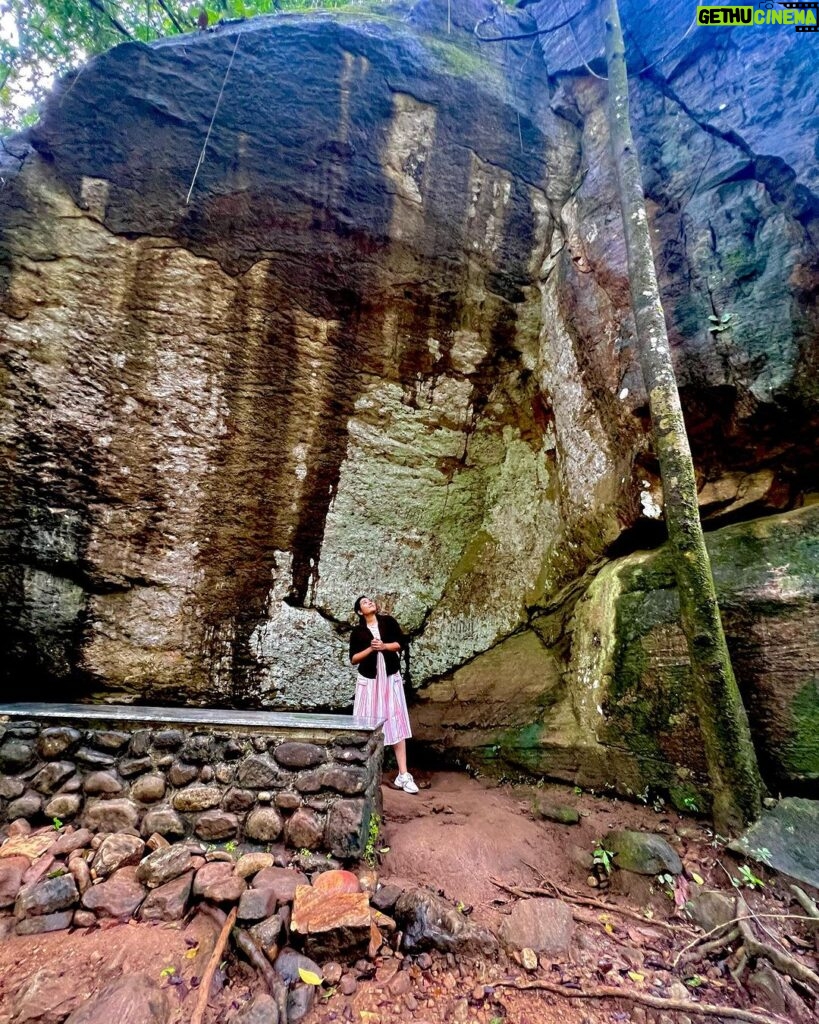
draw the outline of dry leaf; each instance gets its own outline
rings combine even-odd
[[[321,985],[323,979],[317,974],[309,970],[299,967],[298,971],[300,979],[305,983],[310,985],[317,986]]]

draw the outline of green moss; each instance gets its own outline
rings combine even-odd
[[[447,72],[456,76],[466,78],[483,76],[498,79],[502,78],[496,65],[477,51],[463,48],[454,44],[427,35],[424,40],[426,48],[442,62]]]
[[[800,690],[791,706],[793,716],[794,736],[785,753],[784,760],[790,770],[803,779],[819,779],[819,679],[812,679]]]

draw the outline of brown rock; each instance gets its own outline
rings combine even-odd
[[[85,826],[96,832],[116,832],[137,826],[139,819],[139,813],[135,805],[127,799],[114,799],[110,800],[101,800],[87,803],[83,818]]]
[[[292,902],[295,896],[296,889],[301,886],[310,884],[307,877],[304,873],[291,868],[271,867],[262,870],[254,878],[252,884],[253,888],[272,888],[275,892],[279,904]]]
[[[89,845],[93,837],[91,832],[87,829],[81,828],[70,831],[66,830],[56,841],[50,852],[57,857],[64,856]]]
[[[168,921],[179,920],[184,916],[191,891],[194,873],[190,871],[154,889],[149,893],[141,907],[139,915],[142,920],[157,920]]]
[[[348,959],[354,956],[363,956],[368,950],[370,938],[370,917],[369,902],[366,894],[345,892],[323,892],[307,886],[299,886],[296,891],[290,930],[303,938],[305,951],[311,956],[318,958]]]
[[[39,934],[66,929],[71,925],[73,917],[73,910],[66,910],[50,914],[30,917],[18,921],[15,931],[18,936]]]
[[[80,897],[73,877],[69,872],[57,877],[41,881],[32,885],[25,886],[19,891],[15,904],[14,914],[18,918],[45,915],[64,910],[74,905]]]
[[[0,798],[8,800],[13,800],[20,796],[25,791],[25,786],[24,782],[18,779],[7,776],[0,775]]]
[[[11,802],[6,809],[6,816],[13,819],[21,818],[32,819],[40,814],[43,804],[41,796],[33,791],[31,790],[25,792],[22,796]]]
[[[278,1006],[274,998],[268,994],[264,993],[255,996],[250,1004],[244,1008],[234,1019],[235,1024],[279,1024],[279,1013]],[[296,1021],[291,1015],[290,1019]]]
[[[278,763],[284,767],[299,769],[312,767],[321,763],[325,760],[325,752],[321,747],[308,743],[287,741],[278,745],[273,752],[273,756]]]
[[[236,782],[240,786],[252,789],[262,789],[276,785],[280,778],[280,771],[278,767],[270,758],[265,755],[254,754],[248,757],[237,766],[236,775]]]
[[[363,834],[365,807],[364,801],[360,799],[341,799],[334,804],[328,814],[325,836],[326,844],[333,856],[345,859],[358,858],[363,854],[365,840]]]
[[[177,787],[185,786],[198,777],[198,768],[194,765],[177,762],[170,767],[168,774],[168,779],[172,786]]]
[[[275,963],[280,947],[280,941],[285,933],[287,922],[283,913],[279,912],[252,926],[248,931],[271,962]]]
[[[75,772],[75,767],[72,762],[56,761],[44,766],[35,776],[32,782],[33,787],[41,793],[49,795],[54,793],[57,788]]]
[[[193,894],[217,903],[238,901],[247,887],[245,880],[236,875],[232,864],[220,861],[208,863],[197,871],[194,879],[193,888]]]
[[[149,771],[154,767],[150,757],[139,757],[119,760],[117,767],[120,775],[125,778],[129,778]]]
[[[286,790],[276,794],[274,798],[274,802],[277,807],[284,810],[294,810],[301,806],[301,798],[299,794],[292,791]]]
[[[193,867],[193,856],[191,850],[182,844],[161,848],[145,857],[139,865],[135,877],[150,888],[156,888],[185,873]]]
[[[362,891],[356,874],[346,870],[331,870],[318,874],[313,881],[313,887],[317,890],[328,892],[348,892],[353,893]]]
[[[256,796],[252,791],[238,788],[231,788],[225,795],[222,805],[224,809],[230,812],[242,812],[247,810],[253,806],[256,801]]]
[[[215,842],[235,837],[239,829],[239,820],[235,815],[219,809],[214,809],[201,814],[197,820],[194,831],[197,836],[208,842]]]
[[[143,820],[142,835],[149,835],[153,833],[174,838],[180,838],[186,834],[185,826],[180,817],[172,807],[165,805],[150,808],[146,813]]]
[[[121,792],[123,788],[122,783],[111,772],[105,771],[97,771],[89,774],[85,779],[83,785],[84,790],[87,794],[96,795],[113,795]]]
[[[150,773],[141,776],[135,780],[130,789],[131,798],[141,803],[150,804],[156,803],[164,798],[167,783],[162,775]]]
[[[136,877],[136,867],[124,867],[113,873],[106,881],[92,886],[83,894],[82,904],[85,909],[92,910],[99,916],[126,918],[133,915],[145,897],[145,890]]]
[[[32,885],[40,881],[48,874],[55,862],[54,856],[50,853],[46,853],[37,858],[29,867],[26,871],[23,877],[23,885]]]
[[[79,856],[69,861],[68,866],[70,872],[74,879],[79,893],[83,894],[91,884],[91,879],[90,868],[87,862]]]
[[[41,757],[48,760],[59,757],[80,743],[81,737],[80,732],[72,728],[62,727],[49,727],[41,731],[37,741],[37,749]]]
[[[501,928],[501,938],[507,946],[522,949],[527,947],[534,951],[555,955],[569,953],[574,928],[571,910],[567,905],[556,899],[538,898],[521,901],[515,903],[509,916],[504,918]]]
[[[44,811],[46,817],[59,819],[65,821],[73,819],[79,812],[82,805],[82,801],[79,795],[72,793],[60,793],[51,798],[46,805]]]
[[[412,989],[412,981],[407,970],[399,970],[390,981],[387,985],[387,989],[391,996],[395,998],[408,994]]]
[[[77,928],[86,928],[93,927],[96,923],[96,917],[93,912],[85,910],[75,910],[72,919],[72,925]]]
[[[91,866],[96,876],[103,878],[108,876],[121,867],[139,864],[145,848],[144,842],[139,838],[126,834],[112,834],[105,839],[97,851],[92,862]]]
[[[324,831],[324,821],[316,812],[305,807],[300,807],[288,820],[285,829],[286,843],[296,849],[315,849],[321,845]]]
[[[239,876],[248,879],[263,869],[272,867],[274,863],[274,858],[272,854],[264,852],[255,852],[242,855],[236,863],[235,870]]]
[[[59,1024],[88,997],[80,978],[67,977],[63,967],[56,963],[41,968],[23,981],[7,1008],[10,1012],[11,1019],[22,1024]]]
[[[252,888],[242,893],[238,910],[238,918],[242,920],[259,921],[272,915],[276,909],[277,901],[275,890],[269,889]]]
[[[217,787],[200,785],[193,785],[173,795],[172,804],[177,811],[186,812],[196,812],[218,807],[222,798],[221,790]]]
[[[30,862],[26,857],[18,856],[0,858],[0,908],[9,906],[13,904],[22,885],[23,876],[30,866]]]
[[[157,987],[156,981],[147,974],[129,974],[125,973],[103,987],[100,992],[88,1000],[68,1017],[65,1024],[158,1024],[166,1024],[171,1015],[171,1009],[165,992]]]
[[[342,975],[339,984],[339,991],[346,996],[352,996],[357,991],[358,985],[357,981],[353,975],[349,973]]]
[[[263,842],[271,842],[277,839],[282,831],[282,819],[278,812],[272,807],[258,808],[250,813],[245,824],[245,837]]]

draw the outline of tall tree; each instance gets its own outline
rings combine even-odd
[[[687,641],[695,697],[713,797],[713,815],[716,826],[724,832],[741,827],[759,816],[763,789],[745,710],[734,675],[719,612],[712,573],[699,516],[695,474],[672,361],[651,244],[640,165],[630,125],[628,84],[624,42],[617,0],[611,0],[606,32],[610,133],[625,236],[631,297],[641,369],[648,395],[655,452],[659,462],[664,494],[664,511],[679,592],[682,627]]]

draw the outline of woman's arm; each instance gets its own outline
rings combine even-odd
[[[351,655],[350,660],[353,665],[357,665],[367,657],[374,651],[374,648],[371,646],[353,655]]]

